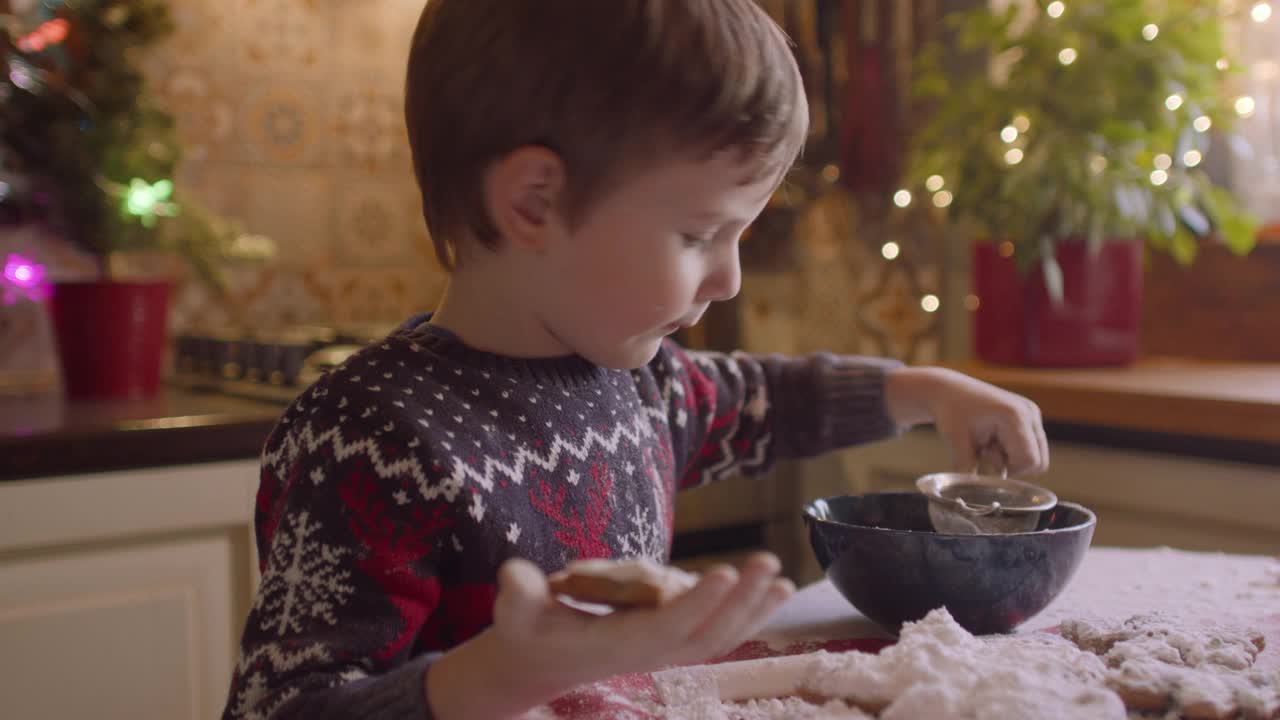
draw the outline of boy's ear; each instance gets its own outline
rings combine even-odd
[[[490,217],[503,241],[532,250],[541,250],[549,240],[550,232],[560,224],[559,211],[566,182],[566,169],[559,155],[542,146],[526,146],[517,149],[497,160],[488,171],[485,182],[486,201]]]

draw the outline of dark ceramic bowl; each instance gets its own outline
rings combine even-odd
[[[975,634],[1007,633],[1045,608],[1070,581],[1089,547],[1096,524],[1096,515],[1082,506],[1064,501],[1042,513],[1036,529],[1030,532],[982,535],[944,535],[932,531],[926,495],[912,492],[840,496],[815,500],[803,510],[813,550],[828,578],[859,612],[894,634],[904,622],[919,620],[935,608],[945,607],[960,625]]]

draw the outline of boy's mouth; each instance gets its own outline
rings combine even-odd
[[[695,315],[672,322],[662,328],[663,334],[671,334],[681,329],[685,329],[693,327],[700,321],[706,308],[701,308]]]

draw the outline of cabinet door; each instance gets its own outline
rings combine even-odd
[[[235,569],[243,566],[243,543],[229,532],[153,542],[122,543],[79,550],[43,551],[0,560],[0,697],[4,698],[5,718],[96,718],[101,720],[153,718],[214,718],[222,711],[233,661]]]

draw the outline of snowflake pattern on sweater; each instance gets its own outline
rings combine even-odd
[[[577,558],[648,557],[664,563],[669,558],[676,492],[735,474],[763,472],[778,457],[797,457],[886,437],[895,431],[882,401],[885,361],[824,355],[790,358],[689,352],[667,341],[650,364],[633,372],[605,370],[576,357],[524,361],[475,351],[436,326],[417,319],[383,341],[366,348],[304,392],[286,411],[265,445],[255,519],[263,576],[246,624],[224,718],[429,717],[422,676],[433,655],[465,641],[491,623],[497,568],[508,558],[521,555],[551,573]]]

